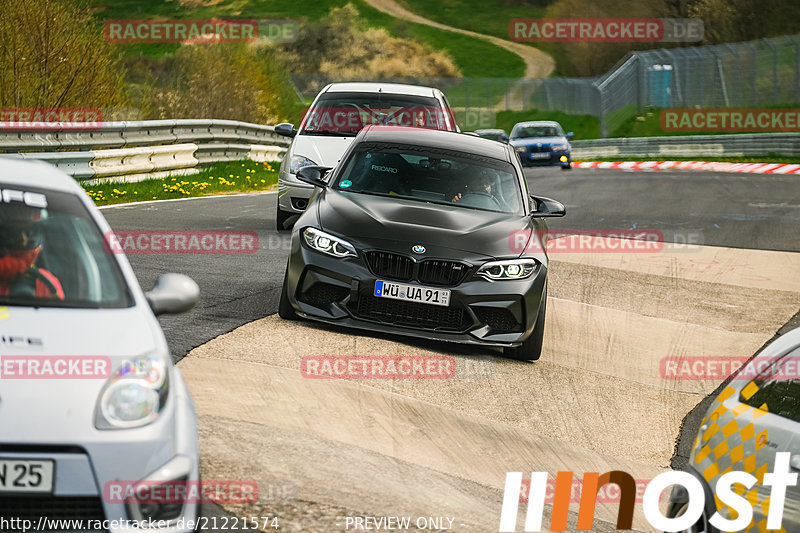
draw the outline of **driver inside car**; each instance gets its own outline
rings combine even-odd
[[[35,265],[43,247],[43,237],[42,224],[47,214],[46,210],[25,205],[5,204],[0,206],[0,297],[23,298],[56,298],[62,300],[66,297],[59,281],[52,273]]]
[[[456,203],[465,196],[471,194],[479,194],[488,195],[494,197],[493,192],[493,181],[490,175],[485,172],[481,172],[470,177],[466,184],[463,192],[457,192],[450,202]]]

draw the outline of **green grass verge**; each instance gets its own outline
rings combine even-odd
[[[261,163],[248,160],[241,161],[218,163],[201,170],[198,174],[157,179],[149,179],[135,183],[113,182],[92,185],[85,183],[80,184],[98,206],[130,202],[203,196],[265,190],[277,183],[279,163]]]
[[[409,10],[428,19],[457,28],[464,29],[509,40],[509,24],[513,19],[522,18],[545,18],[545,8],[548,3],[553,3],[546,0],[535,0],[531,2],[522,2],[518,0],[438,0],[434,2],[427,0],[398,0],[401,4]]]
[[[533,120],[553,120],[560,123],[565,132],[573,132],[575,140],[599,138],[600,134],[599,118],[589,115],[570,115],[562,112],[554,111],[528,110],[530,111],[506,111],[498,112],[496,116],[496,127],[504,129],[508,134],[517,122]]]
[[[321,2],[306,0],[245,0],[200,6],[196,8],[185,8],[178,2],[165,2],[161,0],[88,0],[100,21],[112,19],[179,19],[233,18],[248,19],[299,19],[318,20],[326,16],[331,8],[353,3],[369,26],[384,28],[392,35],[420,41],[435,50],[443,50],[450,55],[465,77],[522,77],[525,71],[524,61],[514,53],[480,39],[401,20],[373,8],[362,0],[328,0]],[[120,52],[127,56],[143,55],[157,57],[174,52],[179,44],[119,44]]]

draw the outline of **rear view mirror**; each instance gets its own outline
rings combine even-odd
[[[574,134],[573,132],[569,132],[566,134],[566,138],[569,140],[572,140],[574,136]]]
[[[322,179],[330,168],[331,167],[313,166],[306,166],[298,170],[297,175],[297,179],[304,182],[324,189],[328,184]]]
[[[551,198],[531,196],[531,198],[535,204],[533,210],[530,214],[534,217],[563,217],[566,213],[566,209],[563,204]]]
[[[182,274],[170,273],[160,275],[154,288],[145,294],[147,300],[152,310],[155,315],[181,313],[189,310],[199,301],[199,288],[196,282],[189,277]]]

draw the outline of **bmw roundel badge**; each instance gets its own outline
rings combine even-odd
[[[417,254],[424,254],[426,250],[427,249],[423,246],[418,244],[419,245],[415,245],[412,247],[412,251]]]

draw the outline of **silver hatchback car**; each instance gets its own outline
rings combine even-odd
[[[275,126],[275,133],[294,138],[285,155],[279,173],[276,224],[278,230],[284,230],[290,218],[303,212],[313,191],[313,187],[297,179],[297,171],[305,166],[315,166],[334,167],[359,131],[367,124],[395,125],[403,127],[419,127],[450,131],[459,131],[454,115],[444,94],[436,88],[390,83],[335,83],[327,85],[316,97],[306,113],[298,130],[291,123],[283,123]]]
[[[751,361],[740,369],[727,386],[718,394],[705,414],[689,459],[689,472],[700,481],[706,494],[704,510],[698,522],[687,531],[697,533],[709,533],[718,531],[709,521],[718,509],[724,519],[733,519],[727,506],[715,504],[716,485],[722,475],[731,471],[745,472],[756,477],[757,483],[747,491],[743,485],[735,485],[734,491],[746,499],[753,508],[753,519],[744,531],[749,533],[766,532],[771,487],[763,483],[765,473],[775,472],[776,454],[783,451],[791,454],[789,465],[793,473],[800,471],[800,363],[800,328],[785,333],[767,346]],[[800,483],[787,488],[783,512],[782,528],[775,531],[790,532],[800,531]],[[668,515],[672,517],[681,516],[689,506],[686,490],[680,489],[672,492]]]
[[[98,209],[73,179],[48,164],[0,158],[0,525],[0,529],[66,531],[77,529],[116,531],[151,520],[171,532],[194,530],[179,525],[197,519],[197,504],[142,502],[109,494],[109,484],[144,484],[199,481],[198,442],[195,413],[190,393],[173,361],[155,314],[190,309],[200,296],[197,285],[188,277],[173,273],[161,276],[155,289],[144,294],[124,254],[114,253],[106,240],[112,231]]]

